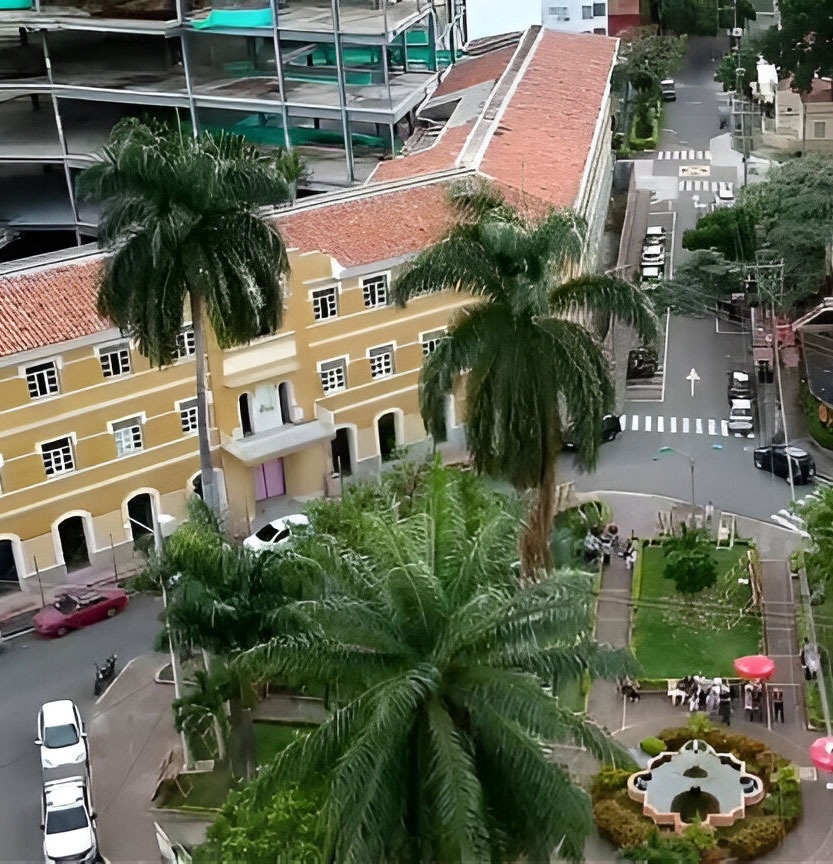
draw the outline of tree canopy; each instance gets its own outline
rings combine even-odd
[[[739,193],[739,202],[753,217],[760,231],[758,247],[770,249],[785,262],[785,307],[789,308],[816,294],[824,286],[826,275],[825,257],[827,245],[833,235],[833,158],[818,153],[786,162],[770,171],[765,181],[745,186]]]
[[[735,26],[743,27],[746,21],[756,19],[756,11],[750,0],[736,0],[736,4],[723,8],[712,0],[655,0],[656,15],[664,31],[693,36],[715,36],[721,30]]]
[[[682,243],[683,248],[690,251],[712,249],[731,261],[753,262],[755,253],[755,224],[751,213],[742,206],[719,208],[703,216],[699,219],[695,228],[684,231]]]
[[[637,28],[636,32],[626,31],[632,35],[621,42],[617,69],[636,90],[658,93],[660,81],[674,76],[682,64],[686,49],[686,38],[672,35],[659,35],[643,32],[643,28]]]
[[[445,438],[445,404],[465,373],[467,443],[477,470],[510,482],[517,490],[537,490],[521,547],[522,567],[527,578],[552,566],[550,547],[557,462],[566,429],[571,427],[577,454],[583,464],[592,467],[598,458],[602,417],[612,406],[614,391],[609,364],[600,338],[612,318],[634,327],[643,339],[650,340],[656,334],[656,319],[647,296],[638,288],[613,277],[589,275],[568,279],[564,275],[580,262],[586,225],[575,213],[552,211],[543,218],[530,218],[508,206],[495,189],[478,185],[452,187],[452,199],[460,218],[442,241],[417,255],[394,281],[393,297],[400,306],[423,293],[449,290],[469,295],[473,300],[451,319],[447,336],[425,360],[420,377],[420,411],[428,432],[438,440]]]
[[[797,509],[799,513],[805,521],[805,527],[811,538],[811,548],[804,553],[805,565],[814,582],[821,581],[827,583],[829,589],[833,591],[833,538],[833,488],[825,484],[819,487],[815,496],[807,499],[805,504]]]
[[[744,40],[739,46],[737,51],[728,53],[722,57],[715,71],[715,77],[722,85],[724,92],[735,91],[738,86],[738,66],[744,70],[740,81],[742,92],[746,93],[750,84],[757,81],[757,67],[760,51],[755,41]]]
[[[331,717],[308,735],[296,738],[258,777],[250,806],[272,813],[275,792],[327,778],[318,820],[324,860],[359,862],[377,861],[548,860],[560,843],[560,856],[577,861],[593,824],[588,797],[541,745],[581,744],[604,762],[629,763],[628,757],[602,728],[562,705],[542,686],[584,673],[611,678],[634,671],[630,656],[593,641],[593,592],[590,574],[558,572],[529,587],[521,587],[515,573],[517,520],[489,493],[483,508],[483,482],[475,475],[434,465],[405,519],[392,506],[364,513],[367,539],[359,552],[335,537],[311,532],[275,555],[290,570],[301,568],[327,587],[319,598],[293,604],[303,626],[293,632],[279,631],[237,660],[254,675],[303,679],[310,686],[330,686],[336,708]]]
[[[717,580],[717,564],[711,554],[711,540],[704,530],[690,529],[682,525],[680,534],[667,539],[663,548],[663,554],[666,560],[664,571],[665,578],[673,580],[676,588],[680,593],[691,596],[715,584]]]
[[[833,21],[829,0],[778,0],[780,26],[770,28],[762,34],[758,42],[761,51],[768,61],[777,66],[782,75],[791,74],[793,78],[793,87],[806,93],[811,90],[814,77],[830,77],[833,73]]]
[[[732,294],[744,291],[744,269],[737,263],[728,260],[720,253],[709,249],[694,251],[675,268],[673,280],[659,283],[652,292],[652,299],[658,309],[669,308],[676,315],[695,315],[712,314],[719,301],[730,299]]]

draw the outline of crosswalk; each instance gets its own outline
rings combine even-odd
[[[658,152],[656,157],[658,160],[695,161],[711,161],[711,154],[710,150],[664,150]]]
[[[686,179],[679,181],[679,191],[698,192],[705,192],[709,191],[716,192],[720,181],[712,180],[696,180]],[[723,184],[731,187],[732,184]]]
[[[712,437],[740,437],[753,438],[755,433],[748,433],[730,432],[727,419],[678,417],[674,416],[670,417],[632,414],[634,415],[620,415],[620,425],[623,431],[638,432],[654,432],[668,434],[689,434],[706,435]]]

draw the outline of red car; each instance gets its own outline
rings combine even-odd
[[[46,636],[62,636],[71,630],[78,629],[115,615],[128,605],[128,594],[122,588],[79,588],[68,590],[56,597],[55,601],[35,614],[33,621],[36,632]]]

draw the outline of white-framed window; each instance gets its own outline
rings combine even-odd
[[[347,365],[346,358],[338,358],[322,362],[318,366],[323,392],[326,394],[346,389],[347,383],[346,369]]]
[[[185,435],[198,430],[198,416],[197,399],[194,398],[177,403],[177,406],[179,411],[182,431]]]
[[[112,428],[116,446],[117,456],[120,457],[126,456],[139,451],[143,450],[142,427],[142,423],[141,418],[135,417],[125,420],[116,422],[112,424]]]
[[[394,374],[395,370],[395,364],[394,360],[395,346],[391,344],[373,348],[368,351],[368,355],[370,363],[371,375],[372,379],[387,377]]]
[[[30,398],[35,399],[59,393],[60,389],[57,363],[54,360],[26,367],[25,374]]]
[[[548,6],[548,14],[555,19],[556,22],[570,22],[569,11],[569,7],[563,6]]]
[[[41,444],[40,448],[46,475],[49,477],[75,470],[73,444],[71,437],[67,436]]]
[[[603,2],[593,3],[593,17],[603,17],[607,15],[607,11],[606,4]]]
[[[101,349],[99,353],[99,358],[103,375],[106,378],[129,374],[131,370],[129,345],[125,344],[110,346]]]
[[[591,19],[593,16],[593,9],[592,5],[582,5],[582,19],[585,20]]]
[[[330,287],[312,291],[312,300],[314,320],[318,321],[336,317],[338,312],[337,289],[335,285]]]
[[[445,329],[439,329],[420,334],[420,339],[422,346],[422,352],[424,357],[430,355],[437,347],[442,339],[446,337],[447,333]]]
[[[388,299],[388,278],[387,274],[379,274],[362,279],[361,284],[365,308],[373,308],[387,305]]]
[[[814,121],[813,125],[814,129],[814,138],[826,138],[826,121]]]
[[[195,355],[196,351],[195,342],[195,336],[193,328],[186,328],[179,332],[176,337],[176,359],[183,359]]]

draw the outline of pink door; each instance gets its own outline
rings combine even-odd
[[[269,498],[276,497],[286,494],[283,459],[279,458],[262,464],[253,469],[255,493],[255,500],[259,501]]]

